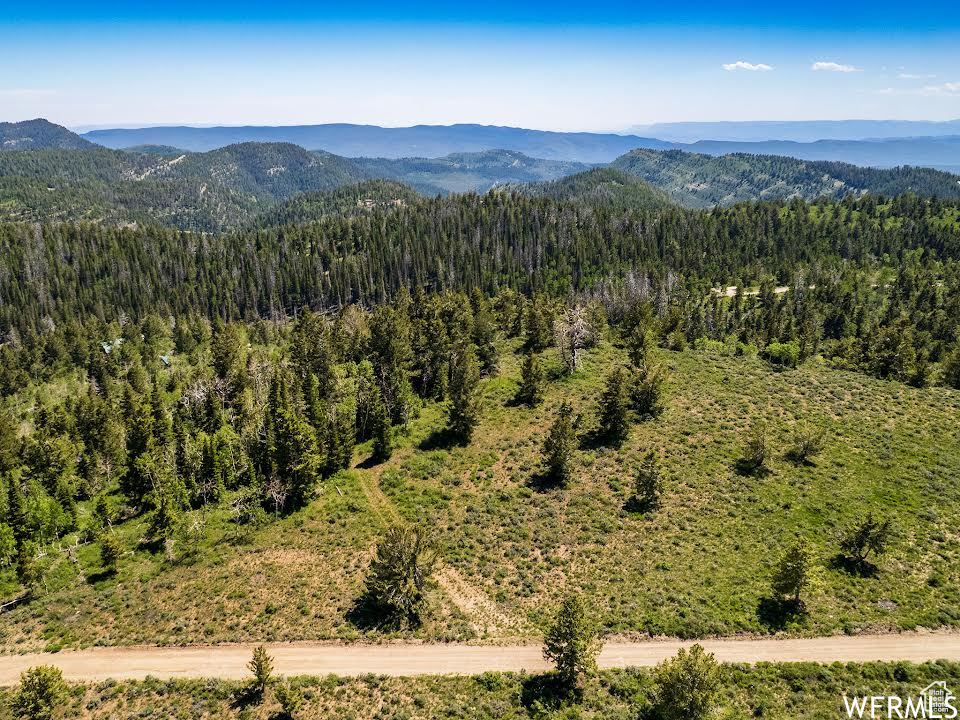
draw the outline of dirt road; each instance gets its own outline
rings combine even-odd
[[[423,674],[474,674],[486,671],[538,671],[546,668],[539,645],[493,646],[471,646],[456,644],[397,644],[369,645],[303,644],[267,645],[275,661],[276,672],[287,675],[359,675],[369,673],[401,676]],[[22,670],[42,663],[59,666],[68,680],[141,679],[149,675],[160,678],[203,677],[238,679],[249,676],[246,666],[252,651],[252,645],[227,645],[219,646],[102,648],[46,654],[0,656],[0,685],[15,685]],[[846,661],[895,660],[920,661],[938,659],[960,660],[960,633],[897,634],[899,635],[846,636],[806,639],[709,640],[700,642],[721,661],[750,663],[760,661]],[[600,667],[649,666],[675,654],[679,648],[693,643],[676,641],[653,641],[634,643],[608,643],[599,658]]]

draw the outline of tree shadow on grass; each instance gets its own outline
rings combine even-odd
[[[238,710],[243,710],[253,705],[264,702],[264,694],[252,684],[247,684],[236,690],[232,696],[230,704],[233,709]]]
[[[544,471],[539,471],[529,477],[527,484],[530,488],[537,492],[546,493],[563,488],[563,483],[560,482],[548,472]]]
[[[464,444],[462,439],[448,429],[448,428],[433,431],[419,443],[418,448],[423,451],[442,450],[448,450],[455,446]]]
[[[842,553],[838,553],[830,559],[829,564],[832,569],[841,570],[849,574],[864,578],[870,578],[875,577],[878,573],[878,569],[876,565],[865,560],[861,561],[848,557]]]
[[[588,451],[606,448],[617,449],[621,447],[626,439],[626,434],[618,436],[602,433],[598,428],[583,434],[580,439],[580,449]]]
[[[356,599],[346,615],[346,620],[359,630],[366,631],[391,632],[407,629],[416,629],[422,625],[420,617],[416,615],[406,616],[399,616],[390,608],[386,607],[369,593],[364,593]]]
[[[734,465],[735,472],[739,475],[746,477],[751,477],[762,478],[771,474],[771,470],[764,465],[759,465],[754,462],[744,458],[739,458]]]
[[[761,624],[773,631],[784,629],[789,621],[803,616],[807,613],[803,602],[792,599],[766,597],[759,601],[756,612],[757,617]]]
[[[527,677],[522,682],[520,698],[522,705],[531,716],[538,717],[554,712],[569,704],[577,702],[582,697],[582,689],[569,687],[563,684],[556,672],[548,672]]]
[[[659,502],[647,499],[642,499],[632,494],[626,501],[623,506],[623,510],[629,513],[636,514],[647,514],[652,512],[658,508]]]
[[[371,469],[383,463],[387,459],[382,459],[375,456],[372,454],[366,458],[355,466],[359,469]]]
[[[791,449],[784,454],[784,458],[788,461],[799,467],[806,467],[810,468],[818,466],[811,456],[802,456],[796,450]]]
[[[112,569],[102,569],[102,570],[88,574],[86,580],[88,584],[95,585],[110,579],[116,576],[116,571]]]

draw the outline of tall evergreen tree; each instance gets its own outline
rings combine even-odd
[[[549,431],[544,444],[544,453],[548,477],[554,482],[560,485],[567,485],[572,480],[574,454],[576,445],[576,434],[574,426],[571,406],[565,402],[561,406],[557,416]]]
[[[543,400],[545,376],[538,355],[529,350],[525,355],[521,369],[521,380],[516,397],[517,401],[532,407],[540,404]]]
[[[378,387],[374,386],[371,398],[370,419],[370,430],[373,441],[372,455],[375,461],[382,462],[388,459],[392,454],[393,449],[392,436],[392,429],[389,414]]]
[[[465,443],[469,442],[480,415],[479,370],[472,347],[460,343],[455,349],[451,363],[450,401],[448,421],[449,430],[459,440]]]
[[[608,376],[605,388],[600,398],[598,413],[599,419],[599,427],[598,432],[600,436],[611,443],[618,444],[622,442],[629,430],[629,406],[627,380],[627,376],[623,368],[617,367]]]

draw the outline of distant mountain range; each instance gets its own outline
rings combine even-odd
[[[644,127],[651,135],[623,135],[555,132],[475,125],[427,126],[392,128],[343,124],[281,127],[158,127],[134,129],[101,129],[86,133],[83,138],[107,147],[124,149],[139,146],[170,146],[192,151],[205,151],[240,142],[288,142],[310,149],[321,149],[341,156],[394,159],[444,157],[456,153],[507,150],[542,159],[597,164],[608,163],[631,149],[675,149],[714,155],[737,153],[790,156],[808,160],[828,160],[876,167],[919,166],[960,171],[960,121],[933,123],[881,121],[824,121],[809,123],[679,123]],[[678,136],[692,138],[695,142],[669,141]],[[718,134],[709,139],[698,139],[712,130]],[[913,132],[916,136],[898,136]],[[664,137],[652,136],[661,131]]]
[[[579,162],[533,158],[512,149],[454,153],[440,158],[348,158],[323,151],[310,151],[291,143],[244,142],[196,154],[168,146],[147,145],[126,152],[91,144],[44,120],[4,126],[5,137],[13,142],[0,155],[0,218],[27,220],[86,220],[115,223],[158,223],[202,232],[255,224],[305,221],[330,212],[353,211],[412,201],[418,193],[431,195],[502,187],[508,191],[594,206],[621,209],[656,209],[672,202],[695,209],[751,200],[858,196],[867,193],[891,196],[906,193],[960,199],[960,177],[928,168],[874,169],[836,162],[808,161],[792,157],[740,154],[718,156],[675,150],[632,149],[602,168]]]
[[[157,127],[134,129],[101,129],[83,134],[85,139],[110,148],[122,149],[140,145],[166,145],[193,151],[205,151],[240,142],[290,142],[308,149],[322,149],[341,156],[397,159],[410,157],[431,158],[446,156],[455,153],[494,150],[511,150],[536,158],[587,163],[604,163],[636,147],[665,148],[671,144],[652,139],[612,134],[554,132],[482,125],[420,126],[397,128],[344,124],[276,127],[253,126],[241,127]]]
[[[824,120],[818,121],[743,121],[721,122],[676,122],[634,126],[626,130],[628,134],[646,136],[679,143],[691,143],[703,140],[754,142],[773,140],[800,142],[813,142],[819,140],[855,140],[960,135],[960,120],[936,122],[927,121],[875,120]]]

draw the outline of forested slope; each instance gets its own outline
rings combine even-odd
[[[201,236],[158,228],[122,229],[99,225],[1,225],[2,270],[0,324],[38,327],[46,316],[57,322],[95,314],[109,319],[121,311],[137,316],[149,311],[180,313],[194,310],[227,318],[249,318],[290,313],[300,306],[327,307],[353,302],[368,304],[383,301],[404,287],[483,289],[492,292],[505,286],[524,291],[619,293],[638,275],[670,272],[720,285],[738,277],[755,278],[766,272],[786,278],[800,266],[817,267],[847,259],[862,264],[884,255],[899,257],[911,249],[923,249],[944,258],[960,258],[960,228],[957,205],[907,197],[887,203],[871,198],[838,204],[762,203],[705,211],[620,212],[500,193],[431,199],[352,217],[329,216],[311,224]]]
[[[955,199],[960,197],[960,176],[936,170],[910,167],[887,169],[866,168],[837,162],[807,161],[782,156],[737,154],[711,156],[674,150],[661,151],[639,149],[623,155],[609,166],[632,174],[667,192],[675,201],[689,207],[708,207],[758,199],[815,199],[821,197],[834,199],[866,194],[893,196],[909,192],[920,195]]]

